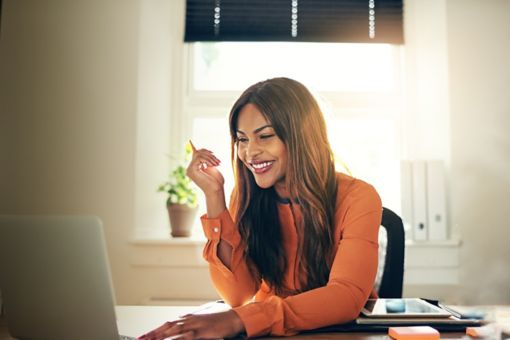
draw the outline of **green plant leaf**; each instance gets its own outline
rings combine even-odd
[[[167,204],[186,204],[191,207],[196,206],[198,201],[196,187],[194,183],[186,175],[187,162],[191,159],[192,151],[191,146],[188,142],[185,148],[185,156],[181,164],[178,164],[169,174],[167,180],[160,184],[157,189],[158,192],[167,192]]]

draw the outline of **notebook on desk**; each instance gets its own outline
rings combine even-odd
[[[372,327],[379,328],[385,332],[388,327],[399,326],[431,326],[441,331],[464,331],[466,327],[480,326],[484,324],[484,320],[462,318],[460,314],[454,310],[446,307],[435,300],[414,298],[404,298],[400,299],[377,299],[376,303],[368,299],[364,309],[377,309],[374,305],[380,304],[384,308],[379,308],[379,311],[373,315],[362,313],[355,321],[356,326],[362,328],[366,327],[368,328]],[[396,308],[395,302],[401,301],[402,309]]]
[[[452,314],[448,311],[423,299],[417,298],[380,298],[376,299],[368,299],[365,305],[362,309],[361,314],[367,318],[388,319],[397,319],[420,318],[424,319],[437,318],[449,318]]]
[[[365,316],[362,312],[359,317],[351,322],[343,324],[335,325],[313,330],[310,332],[387,332],[390,327],[399,326],[421,326],[428,325],[442,332],[464,332],[467,327],[476,327],[484,325],[485,321],[479,319],[465,318],[455,311],[442,305],[438,301],[426,299],[422,299],[443,311],[431,316],[428,310],[423,310],[424,314],[420,317],[415,308],[409,315],[399,315],[401,312],[389,312],[387,317],[380,315]],[[368,301],[365,309],[370,309],[370,301]],[[379,299],[382,301],[388,300],[386,299]]]
[[[406,319],[401,322],[397,320],[388,321],[384,320],[379,320],[380,322],[376,323],[374,319],[370,319],[366,324],[361,317],[348,323],[330,326],[318,329],[308,331],[305,333],[326,332],[388,332],[389,327],[400,326],[418,326],[427,325],[432,327],[441,332],[465,332],[466,327],[477,327],[484,324],[479,320],[451,320],[448,322],[440,321],[440,322],[417,320],[413,322],[411,319]]]
[[[0,216],[0,283],[8,328],[13,337],[25,339],[79,340],[114,339],[135,339],[118,335],[115,315],[113,290],[101,221],[96,217],[85,216],[81,217],[15,216]]]

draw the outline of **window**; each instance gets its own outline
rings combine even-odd
[[[374,92],[391,92],[396,90],[398,75],[396,65],[395,55],[400,48],[385,44],[296,43],[282,42],[246,42],[242,43],[222,42],[220,43],[194,43],[193,48],[193,91],[229,91],[242,90],[260,80],[282,75],[299,80],[308,87],[320,92],[344,92],[351,93]]]
[[[329,130],[329,138],[336,157],[338,170],[349,173],[374,185],[381,196],[384,205],[400,213],[400,122],[402,101],[401,88],[401,46],[377,44],[258,42],[220,42],[215,43],[193,43],[187,45],[188,72],[185,76],[187,92],[183,107],[184,114],[189,121],[187,136],[191,136],[197,146],[212,149],[222,162],[220,169],[225,177],[227,200],[233,185],[230,161],[230,139],[228,127],[228,114],[231,106],[243,90],[257,81],[278,76],[286,76],[302,82],[317,96],[325,114]]]

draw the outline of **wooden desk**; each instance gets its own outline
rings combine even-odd
[[[165,322],[174,319],[183,314],[196,311],[197,306],[185,307],[141,306],[116,306],[119,333],[135,337],[159,326]],[[340,340],[344,339],[359,340],[365,340],[390,339],[385,333],[318,333],[314,334],[304,334],[296,336],[283,338],[280,337],[276,338],[266,337],[262,339],[277,339],[282,340],[301,339],[317,339],[321,340],[334,339]],[[8,333],[5,319],[0,318],[0,340],[13,340]],[[453,333],[443,332],[440,339],[474,339],[462,333]],[[493,311],[502,311],[504,316],[510,316],[510,307],[491,307]]]
[[[153,306],[149,307],[131,306],[118,306],[116,309],[117,313],[119,333],[133,336],[140,335],[163,324],[163,323],[187,312],[197,311],[197,307],[159,307]],[[374,334],[372,333],[317,333],[315,334],[303,334],[298,336],[288,337],[267,337],[262,339],[277,339],[281,340],[294,339],[319,339],[323,340],[330,339],[374,340],[379,339],[390,339],[385,333]],[[442,338],[462,339],[465,334],[459,333],[443,333]],[[470,339],[468,336],[466,339]]]

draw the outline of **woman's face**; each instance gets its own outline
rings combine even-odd
[[[287,150],[284,144],[276,134],[271,124],[259,110],[256,106],[250,103],[244,106],[239,113],[237,124],[237,133],[238,157],[252,173],[258,186],[262,188],[267,188],[274,186],[280,197],[288,197],[284,182],[287,166]]]

